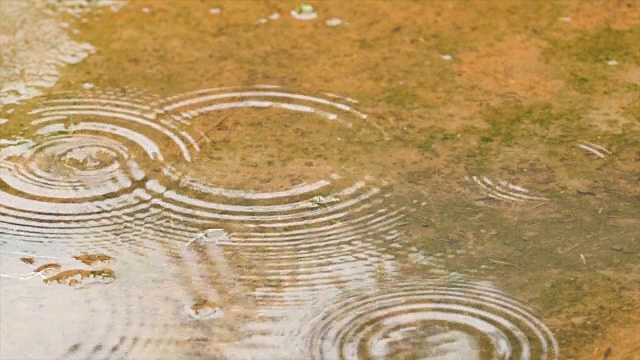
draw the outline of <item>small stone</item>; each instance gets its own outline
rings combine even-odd
[[[326,20],[326,25],[332,27],[337,26],[343,24],[343,22],[341,19],[335,18],[330,19]]]
[[[454,58],[450,55],[443,55],[441,58],[446,61],[449,61],[453,59]]]
[[[571,18],[569,17],[560,17],[559,19],[564,22],[569,23],[571,20]]]
[[[607,61],[607,64],[611,66],[617,66],[618,64],[619,63],[615,60],[611,60]]]
[[[221,9],[219,8],[212,8],[208,11],[212,14],[217,15],[221,13]]]
[[[83,88],[88,90],[93,88],[95,86],[91,83],[87,82],[82,85]]]
[[[613,245],[615,246],[611,246],[611,249],[615,251],[621,252],[625,249],[621,246],[619,245]]]
[[[142,12],[146,14],[149,14],[151,11],[149,8],[145,7],[146,8],[142,8]]]
[[[276,20],[280,18],[280,14],[277,12],[276,12],[269,16],[270,21],[271,20]]]

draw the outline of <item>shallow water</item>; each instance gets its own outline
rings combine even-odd
[[[46,1],[0,7],[2,18],[27,19],[2,25],[2,78],[0,134],[0,358],[407,359],[635,359],[640,351],[640,105],[640,9],[635,2],[314,2],[316,16],[290,16],[297,2]],[[48,42],[29,41],[26,29],[50,27],[60,26]],[[68,62],[68,48],[87,50]]]

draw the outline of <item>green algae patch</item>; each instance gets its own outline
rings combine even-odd
[[[546,137],[551,127],[561,124],[572,123],[578,121],[584,113],[586,109],[574,109],[555,105],[550,102],[544,102],[526,105],[517,103],[512,103],[488,109],[484,114],[484,118],[490,125],[485,134],[482,135],[481,142],[486,143],[492,143],[496,141],[508,146],[518,142],[538,141]]]
[[[619,69],[628,65],[640,63],[640,47],[636,46],[640,38],[640,26],[629,30],[604,29],[591,33],[585,31],[578,36],[569,40],[563,39],[548,39],[549,46],[543,52],[544,59],[558,76],[565,79],[567,86],[582,94],[605,94],[619,90],[624,84],[616,75]]]

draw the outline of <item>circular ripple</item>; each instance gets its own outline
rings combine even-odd
[[[19,189],[32,196],[39,196],[44,194],[48,197],[62,199],[84,198],[104,195],[130,187],[133,180],[140,180],[144,175],[135,162],[131,161],[126,148],[114,141],[93,136],[92,135],[72,135],[52,136],[44,143],[25,148],[20,155],[23,161],[11,163],[6,161],[7,172],[3,172],[3,181],[12,188]],[[5,155],[11,152],[14,157],[19,149],[13,148],[3,151],[5,156],[0,151],[0,161],[10,157]],[[120,164],[125,163],[128,167],[123,169]]]
[[[483,176],[472,176],[468,177],[465,177],[466,180],[475,182],[487,197],[476,201],[478,203],[483,200],[493,200],[514,203],[519,203],[529,201],[547,201],[549,199],[532,195],[529,190],[517,185],[512,184],[504,180],[493,180]]]
[[[201,232],[209,228],[222,229],[227,236],[197,239],[181,246],[179,254],[169,254],[173,259],[172,268],[191,301],[187,306],[204,301],[219,304],[224,316],[255,308],[256,314],[236,323],[235,332],[245,337],[240,341],[235,341],[231,347],[224,346],[225,352],[231,355],[263,353],[268,350],[277,352],[264,356],[275,356],[282,344],[278,334],[289,321],[290,316],[321,297],[366,285],[376,287],[379,281],[393,276],[398,268],[397,250],[390,247],[402,236],[397,227],[404,216],[405,209],[394,205],[382,188],[374,185],[375,181],[360,181],[344,188],[343,180],[337,178],[306,191],[299,190],[278,196],[255,196],[251,199],[235,199],[198,192],[199,196],[187,195],[156,184],[152,186],[156,202],[163,208],[170,209],[172,218],[182,224],[199,224]],[[247,298],[251,298],[251,304],[246,305]]]
[[[61,242],[83,246],[83,251],[89,245],[138,241],[133,233],[146,228],[153,222],[170,222],[162,213],[164,209],[153,205],[145,184],[166,162],[189,161],[192,156],[186,141],[176,130],[156,120],[159,111],[139,100],[127,98],[124,94],[107,93],[100,95],[89,95],[85,97],[59,98],[43,101],[25,114],[16,114],[15,119],[26,122],[27,132],[18,140],[0,142],[0,234],[6,235],[5,241]]]
[[[219,282],[203,273],[202,264],[216,264],[205,273],[215,273],[252,293],[259,315],[243,326],[241,332],[247,336],[231,350],[232,354],[261,352],[279,342],[272,336],[292,310],[307,305],[321,294],[335,293],[366,284],[375,286],[377,281],[394,273],[398,265],[388,247],[401,236],[396,226],[404,215],[404,208],[395,206],[375,181],[359,174],[345,174],[340,159],[348,159],[356,167],[367,162],[367,146],[385,138],[385,134],[363,114],[343,102],[355,102],[332,94],[320,97],[297,94],[275,86],[257,86],[249,88],[206,89],[170,98],[153,105],[163,110],[171,124],[189,134],[198,150],[189,166],[177,164],[164,170],[165,179],[147,183],[147,190],[154,193],[156,204],[170,211],[178,222],[201,224],[202,229],[219,228],[232,235],[218,239],[214,244],[201,243],[207,249],[195,262],[185,255],[178,260],[186,278],[202,280],[207,286],[191,281],[195,288],[190,290],[207,300],[224,298],[223,294],[211,294],[211,288],[225,288],[210,285]]]
[[[370,180],[358,175],[344,178],[332,175],[339,167],[332,153],[317,155],[317,149],[326,149],[350,157],[358,152],[360,137],[380,140],[382,134],[362,114],[335,100],[296,94],[273,87],[204,90],[153,103],[128,99],[112,94],[98,98],[55,99],[30,112],[28,141],[14,143],[0,150],[0,230],[5,242],[25,241],[63,243],[112,254],[115,259],[155,259],[161,274],[172,274],[180,279],[180,286],[170,285],[169,294],[181,293],[179,301],[171,300],[169,309],[179,310],[199,303],[220,303],[226,315],[225,303],[241,304],[225,283],[219,283],[211,274],[236,280],[257,298],[262,318],[279,316],[296,305],[307,304],[313,294],[375,283],[379,274],[394,272],[393,258],[384,249],[400,235],[395,227],[404,210],[389,204],[388,196]],[[299,138],[317,147],[275,170],[292,169],[292,174],[304,174],[286,181],[263,182],[250,163],[218,162],[215,148],[206,147],[222,138],[209,139],[216,132],[234,127],[223,118],[239,114],[239,131],[246,119],[256,125],[256,137],[264,131],[278,137],[282,128],[262,127],[259,116],[242,117],[257,112],[265,116],[264,110],[277,110],[266,115],[282,120],[321,121],[320,127],[300,128]],[[146,289],[144,282],[123,288],[121,279],[106,289],[126,292],[127,296],[113,294],[118,303],[109,303],[112,321],[109,329],[100,328],[96,340],[75,343],[69,347],[68,357],[112,356],[108,353],[136,357],[149,349],[141,340],[148,333],[146,344],[163,334],[169,327],[147,327],[153,307],[140,308],[150,296],[130,289]],[[176,250],[175,242],[187,243],[199,231],[209,228],[221,228],[232,234],[231,238],[194,253],[195,244]],[[255,162],[265,160],[275,153],[241,150]],[[262,144],[289,151],[284,141],[294,141],[283,135],[282,141]],[[195,327],[206,332],[201,339],[211,339],[211,326]],[[130,273],[137,263],[133,261],[117,274]],[[247,328],[262,329],[267,322],[250,323]],[[223,155],[234,155],[226,142]],[[247,113],[229,113],[238,109]],[[212,115],[224,115],[217,121]],[[327,124],[334,126],[325,133]]]
[[[275,284],[307,291],[318,291],[324,286],[351,283],[355,286],[366,278],[372,280],[377,268],[384,267],[387,272],[392,269],[385,265],[394,257],[384,252],[389,244],[401,236],[395,225],[404,217],[403,208],[394,206],[379,187],[361,181],[341,190],[335,190],[331,183],[291,196],[283,196],[277,204],[274,199],[245,201],[245,205],[217,202],[202,196],[198,198],[180,195],[175,191],[157,186],[152,187],[157,194],[155,200],[162,208],[171,209],[173,217],[180,222],[200,223],[202,227],[214,223],[233,235],[216,241],[215,245],[228,250],[233,258],[238,258],[240,277],[268,287]],[[302,300],[306,294],[299,294]],[[318,192],[325,194],[319,198]]]
[[[342,162],[348,160],[354,166],[359,160],[363,165],[368,155],[366,150],[385,137],[384,133],[367,116],[341,101],[347,101],[327,95],[319,97],[296,93],[277,86],[262,85],[260,86],[205,89],[170,97],[153,105],[166,113],[167,123],[180,129],[198,149],[199,153],[188,166],[176,164],[177,169],[184,175],[195,173],[206,174],[206,191],[232,197],[255,197],[254,193],[282,193],[300,187],[301,183],[312,184],[329,177],[343,167]]]
[[[479,359],[545,359],[558,357],[557,343],[552,333],[543,323],[532,315],[529,309],[504,293],[485,285],[457,282],[424,281],[420,283],[398,285],[383,292],[367,291],[351,297],[343,298],[325,307],[312,323],[308,344],[314,359],[372,359],[411,358],[434,359],[450,358]]]

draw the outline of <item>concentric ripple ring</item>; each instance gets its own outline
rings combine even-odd
[[[15,117],[20,121],[26,121],[27,131],[15,140],[3,140],[0,146],[0,233],[7,235],[5,241],[52,242],[76,243],[86,251],[85,245],[107,244],[113,240],[127,241],[141,238],[140,228],[134,230],[130,227],[144,220],[164,222],[161,208],[151,203],[152,195],[147,192],[145,184],[150,178],[150,170],[164,167],[164,161],[191,160],[191,151],[188,141],[173,129],[156,120],[160,111],[147,105],[145,101],[99,93],[95,94],[82,94],[76,97],[61,94],[56,98],[39,101],[34,108],[25,107],[24,114]],[[139,232],[128,239],[122,232],[128,226],[129,232]]]
[[[552,333],[542,322],[532,315],[529,309],[504,293],[483,284],[460,282],[425,281],[421,283],[401,284],[382,292],[366,292],[342,299],[324,309],[315,319],[309,338],[309,346],[314,359],[406,358],[411,356],[429,359],[456,358],[493,359],[558,359],[558,345]]]

